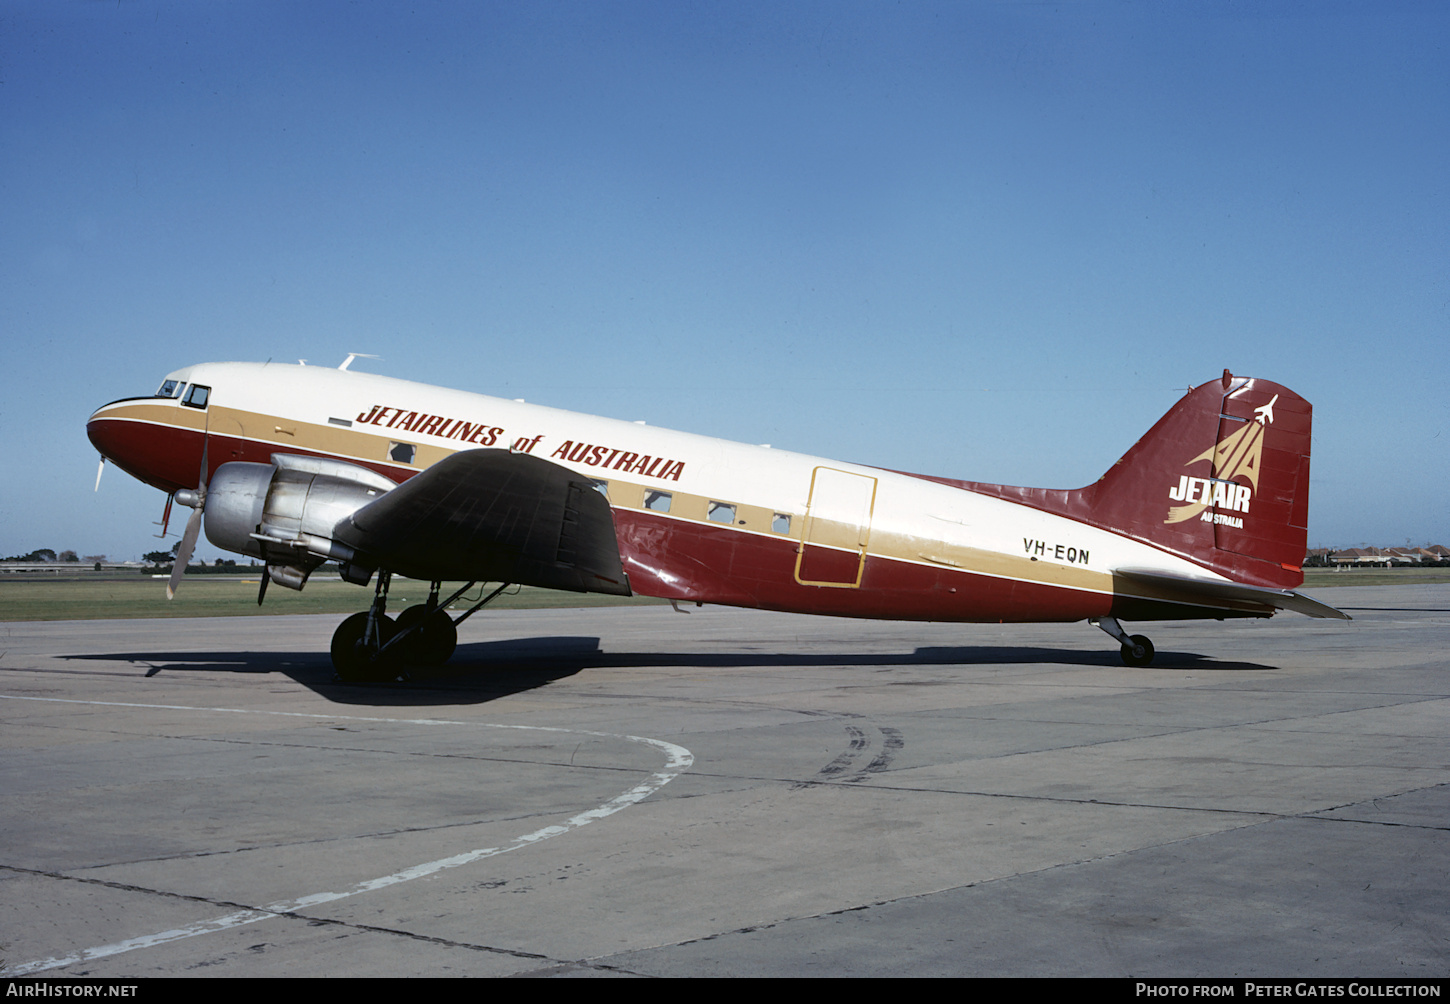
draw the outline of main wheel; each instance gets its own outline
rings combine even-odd
[[[430,612],[425,605],[416,605],[406,609],[399,614],[396,626],[398,631],[416,629],[411,637],[399,644],[406,644],[406,655],[420,665],[431,666],[441,665],[451,657],[457,645],[457,630],[451,618],[444,609],[436,608]]]
[[[1129,642],[1122,645],[1120,651],[1122,660],[1126,666],[1141,667],[1149,665],[1153,660],[1155,653],[1152,643],[1146,636],[1138,635],[1130,636]]]
[[[362,682],[388,679],[393,674],[384,661],[376,660],[374,656],[396,633],[397,629],[392,619],[384,615],[378,621],[378,641],[370,642],[364,639],[369,613],[361,612],[345,619],[336,630],[332,639],[330,650],[332,660],[339,677],[346,682]]]

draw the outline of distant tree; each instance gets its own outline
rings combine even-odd
[[[107,561],[107,556],[103,554],[91,555],[83,556],[83,561],[91,563],[103,563]]]
[[[75,563],[79,562],[79,557],[74,550],[64,550],[58,556],[58,560],[62,562]]]
[[[143,555],[144,560],[154,565],[161,565],[171,563],[174,556],[172,551],[152,551]]]

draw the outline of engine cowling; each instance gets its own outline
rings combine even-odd
[[[245,462],[230,462],[216,469],[207,488],[204,525],[208,540],[217,547],[265,560],[272,582],[300,591],[311,571],[330,558],[342,563],[343,578],[366,584],[374,569],[357,560],[354,549],[334,539],[335,528],[350,515],[397,486],[395,482],[361,466],[330,459],[274,454],[271,465]]]

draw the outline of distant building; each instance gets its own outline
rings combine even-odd
[[[1381,548],[1372,546],[1345,548],[1316,548],[1307,552],[1304,563],[1305,567],[1335,567],[1339,568],[1413,566],[1436,565],[1443,561],[1450,564],[1450,549],[1442,545],[1432,545],[1427,547],[1393,547]]]

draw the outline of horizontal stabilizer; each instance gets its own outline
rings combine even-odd
[[[1186,600],[1196,599],[1201,602],[1217,600],[1254,602],[1278,609],[1291,610],[1312,617],[1351,620],[1348,614],[1303,594],[1288,590],[1281,590],[1188,576],[1147,569],[1119,568],[1114,571],[1114,575],[1183,594]]]

